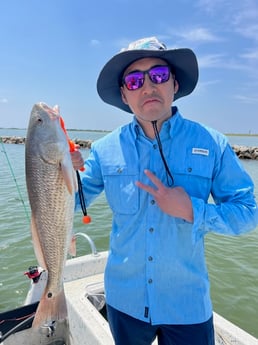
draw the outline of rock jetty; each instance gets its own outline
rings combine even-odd
[[[237,156],[241,159],[247,159],[258,160],[258,147],[251,146],[233,145],[232,144],[232,148],[235,152]]]
[[[5,144],[25,144],[26,137],[14,136],[2,136],[1,138],[0,136],[1,141]],[[91,148],[92,140],[85,140],[77,139],[73,139],[73,142],[76,144],[80,145],[81,149],[82,148],[90,149]]]
[[[232,148],[240,159],[243,159],[258,160],[258,147],[250,146],[236,145],[232,145]],[[4,144],[25,144],[26,137],[12,136],[2,136],[0,138]],[[72,140],[82,148],[86,149],[90,149],[93,141],[92,140],[74,139]]]

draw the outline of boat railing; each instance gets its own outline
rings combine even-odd
[[[89,235],[86,234],[81,232],[77,232],[79,233],[75,233],[75,237],[78,238],[76,237],[81,237],[85,238],[88,242],[91,248],[91,252],[94,257],[100,256],[99,255],[99,254],[97,250],[94,242]]]

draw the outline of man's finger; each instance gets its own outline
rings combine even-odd
[[[151,186],[143,184],[142,182],[138,181],[137,180],[135,184],[140,188],[153,195],[155,192],[155,191]]]
[[[150,171],[146,169],[145,168],[144,172],[146,175],[151,181],[158,189],[162,188],[163,186],[162,182]]]

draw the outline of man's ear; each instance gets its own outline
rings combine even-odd
[[[176,79],[174,81],[174,94],[176,94],[177,93],[179,89],[179,85]]]
[[[123,87],[120,87],[121,96],[122,100],[124,103],[124,104],[128,105],[127,99],[124,93]]]

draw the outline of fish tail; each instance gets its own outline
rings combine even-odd
[[[67,320],[68,316],[67,311],[66,297],[65,299],[64,289],[62,289],[57,295],[49,297],[49,292],[43,294],[39,304],[33,321],[32,328],[38,328],[46,324],[51,324],[51,323],[56,321]]]

